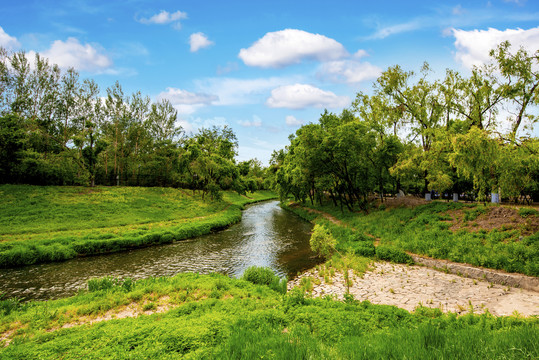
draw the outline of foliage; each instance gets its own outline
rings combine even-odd
[[[410,255],[407,254],[403,251],[395,247],[385,246],[386,245],[381,245],[376,248],[376,258],[397,263],[413,264],[414,262]]]
[[[280,279],[270,268],[264,267],[251,266],[245,270],[241,278],[254,284],[263,285],[267,285],[272,289],[278,292],[285,294],[287,290],[287,282],[286,278]]]
[[[447,220],[451,219],[446,212],[453,210],[463,211],[464,221],[472,221],[482,214],[486,213],[490,208],[481,205],[435,201],[429,204],[411,208],[401,207],[383,211],[376,211],[368,214],[342,213],[338,207],[327,206],[314,208],[329,213],[340,221],[339,226],[317,217],[314,221],[323,225],[330,230],[337,242],[336,249],[344,253],[354,253],[361,256],[374,257],[394,262],[410,263],[411,259],[405,252],[424,255],[434,258],[445,259],[489,268],[498,269],[539,277],[539,234],[535,233],[528,235],[523,233],[527,227],[494,229],[490,231],[482,230],[477,232],[464,230],[454,231],[450,230]],[[373,238],[378,238],[380,244],[374,249]],[[363,234],[370,234],[369,238]],[[292,212],[297,209],[292,207]]]
[[[358,358],[362,359],[405,358],[429,359],[434,358],[536,358],[539,354],[536,346],[539,328],[537,318],[507,317],[494,317],[489,314],[460,316],[419,308],[414,314],[392,306],[373,305],[368,302],[351,301],[341,302],[329,299],[310,299],[295,290],[284,296],[264,286],[219,275],[180,274],[170,278],[150,278],[137,281],[128,292],[118,284],[109,289],[92,292],[82,292],[74,297],[54,301],[30,303],[0,316],[0,333],[11,331],[9,346],[0,347],[0,357],[7,359],[16,358],[88,358],[92,359],[129,357],[136,358],[269,358],[292,359],[315,358]],[[91,319],[123,310],[127,306],[147,312],[135,318],[127,318],[83,324]],[[155,303],[169,309],[164,313],[155,313]]]
[[[337,242],[336,240],[324,225],[315,224],[310,240],[310,245],[312,250],[320,257],[329,259],[335,251],[335,247]]]
[[[109,185],[164,186],[185,187],[201,191],[213,199],[220,199],[222,190],[232,190],[240,192],[268,189],[264,184],[265,170],[254,158],[246,174],[240,176],[235,159],[238,144],[234,132],[228,127],[201,128],[193,135],[187,136],[177,124],[177,111],[166,98],[152,103],[149,97],[137,92],[127,95],[118,82],[104,90],[105,97],[92,79],[81,80],[74,69],[62,70],[37,53],[32,60],[23,52],[10,53],[0,48],[0,182],[42,185]]]
[[[523,208],[519,208],[518,213],[521,217],[525,218],[529,216],[539,216],[539,211],[535,209],[531,208],[527,208],[521,207]]]

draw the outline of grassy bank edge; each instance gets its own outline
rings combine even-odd
[[[31,240],[2,243],[0,249],[0,268],[10,268],[27,265],[34,264],[64,261],[80,256],[90,256],[118,252],[155,245],[166,244],[199,236],[231,226],[241,220],[241,211],[246,205],[277,198],[274,193],[267,191],[260,191],[244,196],[233,193],[225,193],[224,200],[228,205],[221,211],[207,216],[201,219],[174,224],[172,226],[155,230],[137,230],[127,231],[116,234],[107,233],[88,238],[59,237],[51,239]]]
[[[0,312],[0,358],[172,358],[186,356],[190,358],[265,358],[288,359],[317,358],[356,359],[411,358],[423,359],[442,358],[535,358],[539,353],[536,343],[539,334],[538,317],[524,318],[520,316],[496,317],[489,314],[458,316],[454,313],[444,314],[440,310],[421,307],[412,313],[394,306],[376,305],[351,299],[345,302],[335,301],[330,298],[308,298],[296,290],[284,295],[265,286],[217,274],[204,275],[185,273],[171,277],[151,278],[134,281],[95,280],[91,291],[84,291],[73,297],[57,300],[19,304]],[[134,315],[122,319],[119,314],[126,309],[134,309]]]
[[[411,256],[404,251],[394,246],[384,245],[379,245],[375,246],[373,237],[367,236],[344,223],[336,223],[327,219],[320,213],[307,210],[311,208],[300,206],[290,206],[292,203],[280,203],[282,208],[292,212],[309,222],[322,225],[329,229],[332,234],[337,240],[336,250],[341,254],[346,254],[349,258],[356,256],[360,258],[364,257],[379,260],[412,265],[414,262]]]
[[[438,202],[431,203],[411,208],[382,209],[375,210],[366,215],[360,215],[352,213],[343,213],[338,210],[304,204],[293,206],[288,203],[280,205],[312,223],[325,224],[338,240],[338,246],[343,250],[354,252],[359,255],[400,263],[414,263],[408,253],[480,267],[535,277],[539,277],[539,233],[521,237],[517,240],[506,240],[508,236],[519,235],[515,230],[501,231],[496,229],[489,231],[468,232],[462,229],[457,232],[450,232],[448,224],[443,221],[448,219],[444,212],[453,209],[464,209],[471,217],[480,214],[484,206],[473,204]],[[520,216],[537,216],[537,210],[526,213],[519,211]],[[390,227],[389,224],[405,223],[402,227]],[[387,225],[382,227],[375,225],[381,222]],[[329,220],[324,216],[331,216],[334,221]],[[376,238],[377,246],[373,246]]]

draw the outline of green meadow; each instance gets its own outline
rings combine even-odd
[[[492,229],[483,229],[475,222],[481,214],[487,214],[497,206],[434,201],[428,204],[415,207],[379,208],[367,212],[342,212],[339,208],[331,206],[311,206],[303,203],[302,206],[324,212],[338,220],[341,224],[336,224],[319,215],[298,207],[286,207],[308,220],[323,224],[330,230],[338,241],[337,250],[365,256],[375,256],[379,259],[404,263],[411,262],[411,258],[404,252],[409,252],[434,258],[443,259],[534,276],[539,276],[539,232],[537,228],[537,219],[539,212],[535,209],[522,207],[511,217],[507,217],[504,223]],[[450,229],[452,218],[450,214],[458,210],[462,217],[459,224],[468,226],[458,229]],[[373,246],[376,238],[379,246]],[[518,223],[516,218],[520,218],[524,221]]]
[[[539,318],[495,317],[489,314],[458,316],[454,314],[443,314],[440,310],[419,307],[412,313],[395,307],[359,302],[350,297],[343,303],[329,298],[313,299],[296,290],[285,294],[267,271],[259,268],[239,280],[217,274],[203,275],[186,273],[169,278],[151,278],[137,281],[100,279],[90,281],[88,289],[73,297],[54,301],[22,303],[6,300],[0,303],[0,359],[258,359],[533,359],[539,356]],[[121,316],[131,312],[127,318]]]
[[[203,199],[201,193],[183,189],[151,187],[71,187],[12,185],[1,185],[0,193],[0,267],[11,267],[29,264],[67,260],[74,257],[114,252],[156,244],[163,244],[205,234],[240,221],[242,208],[245,204],[275,198],[274,194],[268,191],[258,191],[244,196],[225,191],[223,200],[214,201]]]

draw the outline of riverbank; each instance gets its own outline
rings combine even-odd
[[[297,204],[284,206],[310,221],[322,224],[330,230],[338,241],[337,247],[340,252],[350,252],[366,256],[374,256],[380,259],[398,262],[412,262],[411,257],[404,254],[404,252],[481,267],[539,277],[539,211],[532,207],[522,207],[516,208],[509,206],[470,204],[435,201],[428,203],[420,199],[412,198],[414,204],[410,205],[399,198],[387,202],[372,210],[367,214],[344,211],[332,206],[312,206],[308,204]]]
[[[333,276],[327,276],[324,264],[301,274],[288,283],[288,288],[292,289],[296,287],[306,291],[311,297],[320,297],[329,296],[342,300],[349,294],[359,301],[368,301],[374,304],[393,305],[409,311],[414,311],[418,305],[446,312],[453,312],[459,314],[471,313],[480,314],[487,312],[496,316],[518,315],[523,316],[539,316],[539,292],[494,283],[483,280],[478,280],[452,274],[422,266],[397,264],[386,262],[377,262],[373,261],[365,272],[358,273],[352,270],[348,270],[348,286],[342,271],[335,271]]]
[[[39,263],[62,261],[76,257],[116,252],[159,244],[164,244],[201,235],[224,228],[241,220],[241,210],[245,204],[276,198],[272,192],[262,191],[243,196],[227,191],[221,201],[203,200],[201,194],[187,190],[167,188],[113,187],[47,187],[16,185],[1,185],[0,194],[3,200],[0,204],[0,267],[6,268]]]
[[[459,316],[424,307],[411,312],[391,306],[376,305],[347,298],[344,302],[325,298],[310,299],[297,290],[284,295],[265,286],[220,275],[181,274],[170,278],[152,278],[138,281],[102,279],[89,284],[90,291],[84,291],[73,297],[54,301],[23,303],[0,301],[0,355],[1,359],[38,358],[48,359],[103,358],[186,358],[195,359],[254,358],[297,359],[307,358],[360,359],[411,358],[417,359],[454,358],[478,359],[495,358],[517,359],[538,357],[539,318],[495,317],[489,314]]]

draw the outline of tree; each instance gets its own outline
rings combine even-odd
[[[449,160],[452,166],[456,168],[458,173],[468,179],[473,180],[473,185],[478,194],[478,200],[484,201],[487,194],[492,191],[497,192],[499,184],[501,153],[501,146],[497,141],[489,136],[487,132],[476,127],[472,127],[468,133],[458,135],[453,138],[453,151],[449,156]]]
[[[530,129],[537,121],[539,118],[528,110],[530,106],[539,105],[539,50],[532,54],[530,54],[522,47],[514,54],[510,52],[511,45],[507,40],[499,45],[496,49],[491,50],[490,55],[495,59],[497,67],[505,81],[502,86],[505,99],[509,102],[513,110],[512,114],[509,119],[511,123],[511,128],[509,134],[509,140],[515,142],[517,139],[517,135],[521,127]]]
[[[415,74],[412,72],[405,72],[398,66],[391,67],[387,70],[377,79],[376,86],[376,91],[377,95],[387,97],[387,103],[392,105],[392,107],[401,111],[401,121],[407,122],[410,126],[412,141],[419,137],[424,152],[428,153],[434,140],[435,130],[441,126],[441,122],[444,117],[445,109],[443,105],[444,99],[441,89],[438,82],[429,82],[427,78],[430,71],[428,64],[426,62],[421,69],[421,76],[417,82],[410,85],[409,83]],[[425,169],[424,176],[424,193],[429,188],[427,171]]]
[[[0,178],[2,183],[8,183],[15,180],[16,168],[21,160],[21,151],[23,148],[23,143],[25,136],[23,128],[21,126],[21,120],[16,114],[8,114],[0,117]]]

